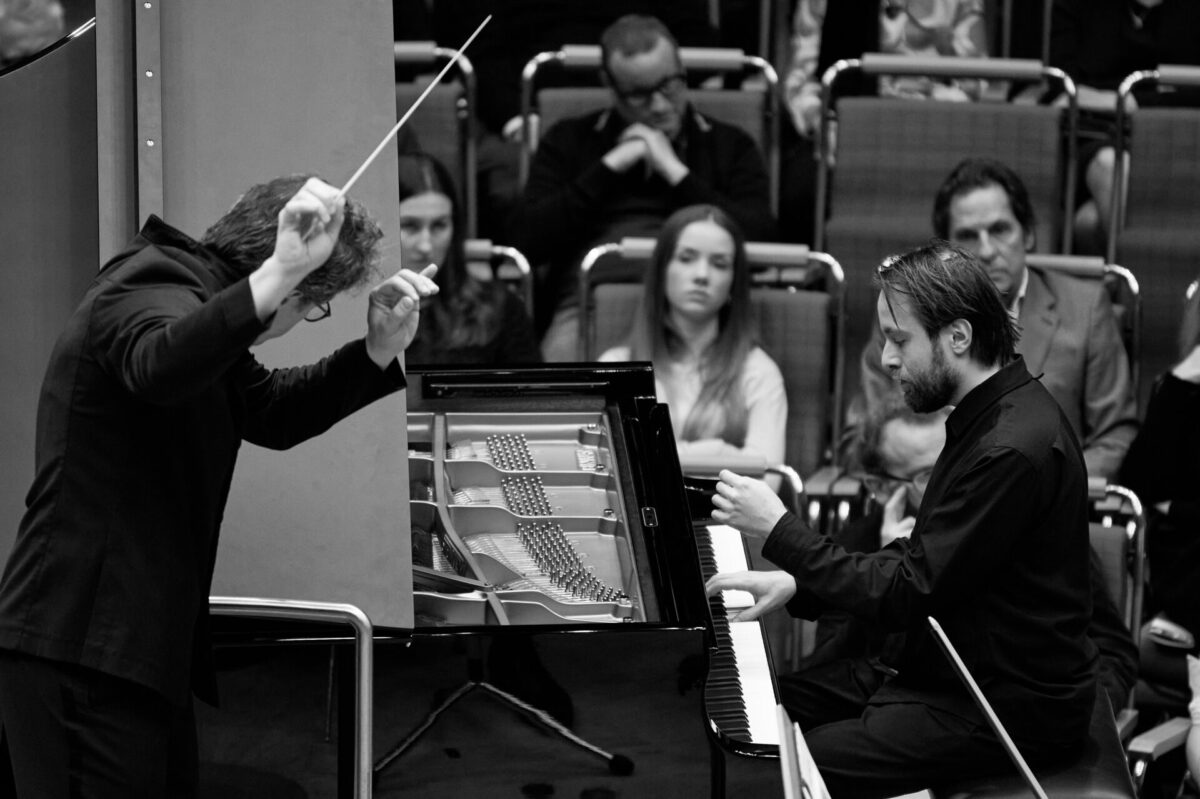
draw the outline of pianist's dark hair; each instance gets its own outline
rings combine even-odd
[[[906,298],[913,313],[931,339],[953,321],[964,318],[972,327],[971,356],[985,365],[1005,365],[1015,358],[1015,346],[1018,336],[1017,329],[998,292],[976,257],[967,251],[940,240],[899,255],[888,256],[878,268],[875,279],[890,310],[897,295]]]
[[[719,438],[738,447],[743,447],[747,430],[748,412],[742,390],[743,365],[756,344],[750,312],[750,282],[744,235],[734,219],[720,208],[710,205],[694,205],[679,210],[666,220],[657,240],[640,307],[631,330],[630,360],[647,360],[657,364],[679,358],[686,352],[686,343],[672,323],[666,290],[666,272],[675,256],[679,239],[685,228],[696,222],[711,221],[729,233],[734,243],[733,279],[728,300],[718,314],[718,335],[701,359],[701,390],[695,406],[683,422],[678,438],[687,441],[708,438]]]
[[[399,155],[399,199],[401,203],[410,198],[429,193],[440,194],[450,201],[451,209],[451,238],[444,261],[439,266],[435,279],[440,291],[425,308],[418,336],[436,343],[437,349],[452,349],[486,344],[500,334],[502,298],[497,292],[505,290],[498,282],[485,283],[473,278],[466,269],[462,217],[456,187],[448,170],[439,160],[427,154],[418,152]]]
[[[201,243],[229,264],[247,274],[255,270],[274,253],[279,213],[312,175],[303,174],[277,178],[252,187],[240,197],[231,209],[205,232]],[[342,292],[360,287],[372,278],[379,259],[377,244],[382,237],[382,231],[362,204],[347,196],[343,223],[336,245],[326,263],[305,277],[296,289],[302,299],[311,303],[327,302]]]

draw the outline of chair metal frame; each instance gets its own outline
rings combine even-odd
[[[1136,71],[1125,77],[1118,86],[1115,113],[1116,130],[1113,148],[1117,154],[1125,151],[1127,105],[1135,88],[1143,84],[1154,83],[1179,87],[1200,87],[1200,66],[1162,65],[1156,69]],[[1132,172],[1132,164],[1127,165],[1124,157],[1117,157],[1115,161],[1112,188],[1112,200],[1108,225],[1109,231],[1106,256],[1108,261],[1115,262],[1116,258],[1119,233],[1124,223],[1128,174]]]
[[[681,47],[679,53],[684,69],[728,73],[755,70],[765,78],[763,141],[755,142],[761,147],[769,179],[770,206],[774,213],[778,210],[780,162],[778,96],[778,74],[766,59],[735,48],[715,48]],[[533,121],[536,106],[535,85],[538,74],[545,68],[554,64],[561,69],[598,71],[601,67],[601,49],[599,45],[566,44],[560,50],[540,52],[528,61],[522,71],[521,92],[522,143],[519,166],[519,185],[524,186],[528,180],[533,154],[537,146],[537,135]]]
[[[476,235],[478,228],[478,205],[476,131],[475,113],[476,101],[476,78],[475,69],[465,53],[460,54],[458,50],[439,46],[433,41],[396,41],[393,46],[394,64],[416,65],[445,63],[458,56],[456,66],[463,92],[456,105],[460,131],[460,155],[462,201],[466,210],[464,217],[467,237]]]
[[[353,741],[353,795],[362,799],[371,799],[373,787],[373,754],[374,653],[373,626],[367,615],[356,605],[269,598],[210,596],[209,601],[210,614],[246,618],[350,624],[354,634],[355,695]]]
[[[845,276],[841,265],[829,254],[812,250],[806,245],[769,242],[746,242],[747,260],[753,270],[751,274],[751,287],[795,292],[810,274],[815,264],[825,271],[825,292],[831,296],[833,320],[830,376],[832,383],[829,399],[829,431],[830,439],[825,460],[836,456],[836,442],[840,439],[844,390],[845,290]],[[595,357],[591,316],[593,288],[601,282],[595,278],[595,267],[605,256],[616,255],[626,260],[650,262],[656,240],[650,238],[626,237],[620,241],[599,245],[588,252],[582,260],[578,281],[579,329],[577,356],[582,362]]]
[[[503,282],[513,288],[524,303],[527,314],[532,318],[533,311],[534,293],[532,269],[528,260],[521,251],[514,247],[496,244],[487,239],[468,239],[463,242],[464,256],[468,263],[487,263],[491,270],[493,279]]]
[[[834,103],[836,83],[845,75],[855,72],[872,76],[912,76],[992,80],[1041,81],[1054,80],[1060,83],[1067,98],[1065,170],[1063,192],[1062,251],[1068,251],[1073,233],[1073,214],[1068,211],[1074,207],[1078,117],[1077,93],[1074,81],[1062,70],[1032,59],[975,58],[944,56],[933,57],[874,53],[866,53],[860,58],[840,60],[827,69],[821,79],[821,118],[816,133],[816,150],[818,159],[814,237],[814,248],[819,250],[825,248],[826,230],[826,208],[831,178],[833,154],[830,150],[830,127],[838,115]]]

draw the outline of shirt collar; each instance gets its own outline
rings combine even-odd
[[[1019,355],[965,395],[946,420],[947,438],[958,439],[978,416],[1002,397],[1013,390],[1033,380],[1026,367],[1023,358]]]
[[[226,262],[205,246],[152,213],[147,219],[139,233],[139,237],[149,244],[164,249],[169,249],[189,256],[202,262],[208,266],[207,273],[213,275],[219,284],[216,288],[220,289],[233,284],[247,275]]]
[[[1026,266],[1023,271],[1023,277],[1016,293],[1008,309],[1011,316],[1015,319],[1019,318],[1022,305],[1026,294],[1029,281],[1029,268]]]

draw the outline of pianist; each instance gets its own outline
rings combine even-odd
[[[1035,764],[1070,758],[1084,741],[1095,698],[1096,647],[1087,637],[1090,608],[1086,474],[1078,441],[1057,405],[1014,352],[1016,330],[982,267],[970,254],[940,242],[885,261],[878,271],[878,320],[885,337],[883,364],[900,383],[906,403],[918,413],[955,405],[946,422],[946,444],[933,469],[911,535],[878,553],[851,553],[798,520],[758,481],[723,471],[712,517],[764,542],[763,554],[785,571],[715,576],[709,583],[710,593],[736,587],[753,592],[761,612],[786,604],[792,612],[810,618],[829,608],[848,612],[882,630],[907,633],[895,667],[899,673],[862,701],[845,703],[841,719],[805,730],[808,745],[834,797],[883,797],[929,788],[948,781],[1011,770],[1006,754],[929,633],[926,616],[939,619],[1027,759]]]
[[[334,187],[299,175],[254,187],[197,242],[152,216],[129,246],[105,266],[68,322],[51,355],[39,398],[35,476],[0,590],[0,793],[13,784],[20,797],[195,795],[197,775],[192,693],[211,702],[215,690],[207,633],[207,606],[221,517],[241,440],[282,450],[320,433],[350,413],[405,385],[397,357],[414,336],[421,298],[436,292],[431,271],[400,271],[370,292],[365,334],[311,367],[267,370],[249,353],[250,346],[285,334],[301,321],[324,318],[334,295],[370,281],[382,232],[360,204],[337,197]]]

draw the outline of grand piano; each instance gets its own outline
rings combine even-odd
[[[569,663],[573,685],[583,680],[612,695],[612,702],[644,702],[649,691],[680,711],[659,734],[709,742],[695,751],[695,772],[710,772],[711,794],[724,796],[728,758],[770,758],[776,754],[773,686],[764,636],[757,622],[730,624],[727,620],[741,597],[704,597],[703,582],[714,571],[745,568],[745,550],[736,531],[707,524],[704,491],[685,489],[666,406],[656,401],[650,365],[598,365],[512,370],[411,368],[407,393],[409,484],[415,625],[413,629],[375,628],[377,651],[398,642],[414,651],[447,651],[469,660],[472,679],[484,683],[513,670],[501,659],[518,656],[524,663],[518,669],[556,676],[555,669]],[[228,645],[337,640],[328,629],[242,619],[218,619],[218,641]],[[352,729],[348,662],[339,664],[339,730]],[[339,795],[350,796],[352,760],[348,734],[339,734]],[[403,749],[383,754],[390,741],[376,741],[375,755],[382,778]],[[412,704],[437,706],[431,697],[410,697]],[[620,752],[620,734],[614,734],[605,745]],[[773,762],[757,768],[778,771]]]

